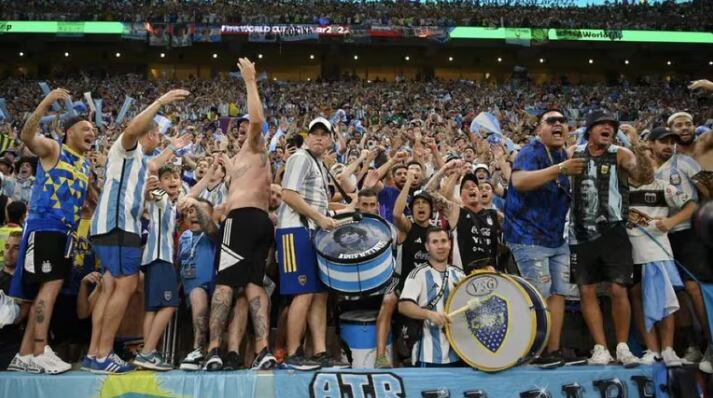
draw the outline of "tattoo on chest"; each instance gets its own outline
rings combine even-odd
[[[242,166],[235,168],[232,178],[237,180],[238,179],[245,175],[250,168],[250,165],[242,165]]]

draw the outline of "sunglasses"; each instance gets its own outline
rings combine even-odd
[[[543,119],[545,120],[543,121],[550,125],[553,125],[558,122],[561,124],[566,124],[567,122],[567,118],[562,116],[559,117],[554,116]]]

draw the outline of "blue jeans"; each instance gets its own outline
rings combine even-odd
[[[577,285],[570,283],[570,251],[567,243],[557,248],[550,248],[542,246],[508,243],[522,277],[535,286],[544,298],[554,295],[561,295],[567,297],[579,297]]]

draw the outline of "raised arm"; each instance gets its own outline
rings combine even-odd
[[[163,150],[160,154],[151,160],[148,164],[148,168],[149,174],[157,174],[159,169],[164,165],[170,161],[173,157],[177,155],[177,151],[187,145],[191,142],[191,138],[189,134],[183,136],[170,139],[170,145]]]
[[[41,102],[25,123],[21,132],[20,138],[24,145],[41,159],[56,159],[59,155],[60,145],[55,141],[37,134],[41,118],[47,113],[54,102],[60,100],[67,101],[71,101],[70,93],[64,89],[58,88],[50,92]]]
[[[256,79],[255,65],[246,58],[240,58],[238,64],[242,76],[245,83],[247,95],[247,106],[250,119],[250,125],[247,134],[247,140],[249,148],[252,152],[259,153],[265,152],[265,141],[262,133],[262,129],[265,119],[258,91]]]
[[[411,229],[412,223],[404,214],[405,208],[406,210],[408,196],[415,177],[415,172],[409,170],[407,174],[407,178],[405,183],[395,202],[393,210],[393,218],[397,227],[401,232],[406,233]]]
[[[136,147],[139,138],[148,132],[154,118],[162,106],[184,99],[191,93],[186,90],[178,89],[169,91],[151,104],[132,120],[123,132],[121,145],[126,150],[130,150]]]

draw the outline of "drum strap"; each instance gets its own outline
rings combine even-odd
[[[348,204],[352,202],[352,198],[345,191],[338,182],[331,172],[327,169],[326,171],[329,178],[332,181],[336,188]],[[305,150],[312,158],[316,163],[320,172],[324,177],[324,172],[319,161],[316,158],[309,150]]]
[[[441,287],[437,295],[429,302],[425,308],[428,310],[433,310],[438,303],[442,297],[445,291],[446,287],[448,283],[449,271],[447,266],[446,270],[442,283]]]

